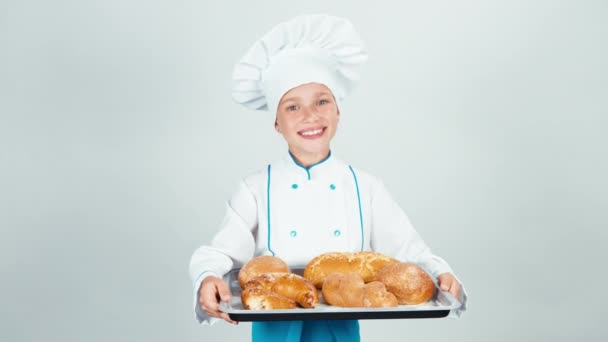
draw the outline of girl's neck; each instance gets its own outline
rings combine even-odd
[[[294,159],[301,165],[307,168],[311,166],[320,162],[325,159],[329,156],[330,150],[328,149],[321,152],[310,153],[294,151],[290,149],[289,151]]]

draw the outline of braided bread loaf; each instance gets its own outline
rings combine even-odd
[[[356,273],[345,274],[333,273],[327,277],[323,283],[322,289],[323,297],[327,303],[335,306],[346,307],[393,307],[398,305],[396,297],[391,293],[387,291],[385,286],[382,282],[375,281],[365,284],[361,276]]]

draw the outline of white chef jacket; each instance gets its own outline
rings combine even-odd
[[[194,284],[196,317],[201,322],[214,322],[213,318],[207,316],[198,303],[198,290],[203,280],[210,275],[221,277],[235,267],[240,267],[257,255],[274,255],[293,267],[303,267],[312,259],[322,253],[337,252],[375,251],[405,262],[413,262],[424,268],[435,278],[440,274],[452,271],[446,261],[433,254],[413,227],[405,213],[393,199],[379,179],[336,158],[330,153],[326,159],[309,167],[305,167],[298,163],[290,153],[284,158],[243,179],[236,192],[227,204],[226,215],[210,246],[202,246],[195,251],[190,261],[190,274]],[[465,310],[466,295],[463,288],[460,300],[463,306],[449,315],[457,317]]]

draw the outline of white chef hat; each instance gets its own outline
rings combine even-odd
[[[251,109],[276,111],[280,100],[287,91],[300,85],[313,82],[323,84],[331,90],[338,103],[350,92],[359,78],[359,66],[368,59],[364,44],[352,25],[348,20],[328,15],[303,15],[277,25],[254,44],[235,66],[233,74],[233,100]]]

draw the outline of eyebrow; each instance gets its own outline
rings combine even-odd
[[[291,97],[286,98],[280,101],[283,102],[281,103],[285,102],[297,100],[302,98],[299,96],[293,96]],[[325,91],[319,91],[314,94],[317,97],[323,95],[327,95],[331,96],[331,94],[329,92]]]

